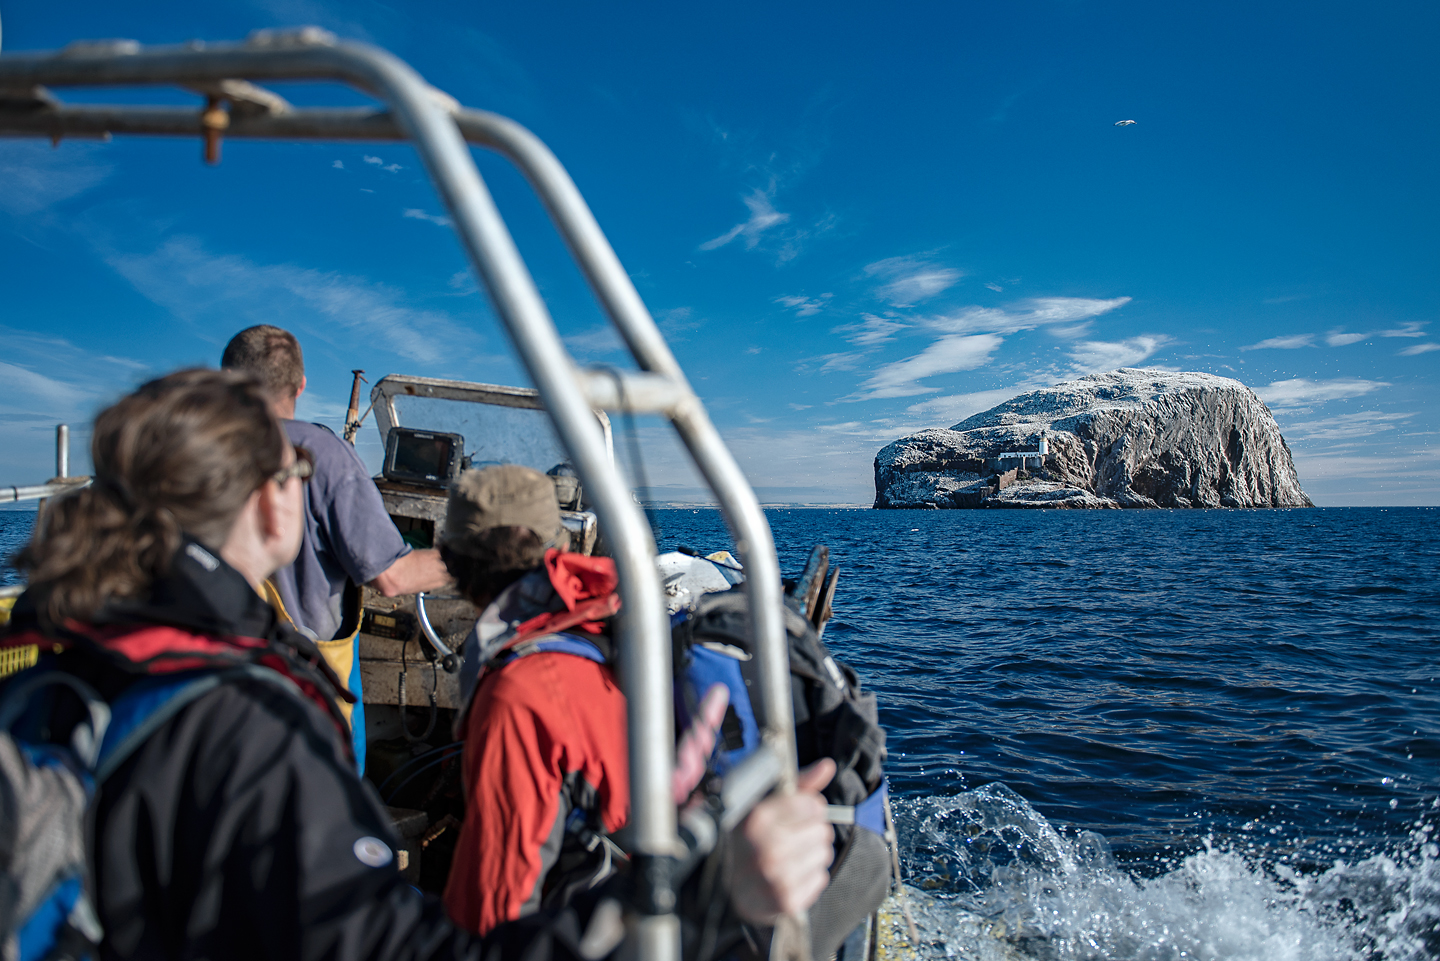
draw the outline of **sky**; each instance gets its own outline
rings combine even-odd
[[[1293,451],[1301,484],[1318,505],[1440,505],[1440,238],[1439,6],[1432,2],[1155,4],[1066,0],[876,4],[447,3],[310,0],[115,3],[0,0],[4,51],[56,49],[78,38],[128,37],[150,44],[243,39],[254,28],[311,24],[389,49],[464,104],[507,114],[545,139],[571,173],[762,500],[779,504],[870,504],[874,454],[917,429],[948,426],[1026,390],[1125,365],[1203,371],[1239,379],[1267,401]],[[252,323],[279,323],[301,338],[310,380],[299,415],[340,427],[352,370],[528,384],[411,148],[392,144],[225,143],[219,166],[205,166],[196,140],[125,137],[109,142],[0,140],[0,484],[37,484],[53,474],[55,423],[74,425],[73,472],[88,471],[88,422],[100,408],[148,378],[182,366],[215,365],[229,336]],[[501,159],[477,149],[476,160],[578,362],[624,364],[625,356],[523,180]],[[677,502],[707,499],[663,425],[642,417],[634,426],[652,499]],[[57,90],[63,100],[197,104],[194,93],[159,90]],[[297,105],[357,105],[366,97],[333,85],[274,85]],[[375,462],[379,437],[367,424],[360,450]]]

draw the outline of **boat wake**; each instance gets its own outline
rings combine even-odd
[[[907,895],[920,937],[920,958],[1042,959],[1046,961],[1190,961],[1411,961],[1440,958],[1440,846],[1433,816],[1417,820],[1409,837],[1394,850],[1320,860],[1312,849],[1301,860],[1296,847],[1227,846],[1210,837],[1189,852],[1147,864],[1118,862],[1104,838],[1092,832],[1062,834],[1010,788],[998,783],[954,796],[901,800],[895,811],[908,880]]]

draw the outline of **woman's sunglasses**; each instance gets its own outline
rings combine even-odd
[[[303,446],[294,446],[295,459],[292,464],[274,473],[270,478],[279,486],[283,486],[291,477],[305,480],[314,475],[314,454]]]

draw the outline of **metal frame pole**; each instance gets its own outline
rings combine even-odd
[[[502,152],[527,176],[642,370],[668,380],[670,402],[649,409],[667,415],[717,497],[747,568],[751,633],[761,674],[760,701],[768,745],[779,760],[781,790],[792,789],[796,772],[788,661],[779,569],[769,525],[749,484],[715,429],[573,181],[548,148],[524,127],[491,113],[462,109],[400,60],[368,45],[337,42],[325,32],[310,28],[289,34],[261,33],[242,45],[144,50],[129,40],[72,46],[61,53],[0,57],[0,92],[33,100],[22,109],[0,110],[0,135],[101,136],[117,133],[212,135],[198,111],[172,107],[68,106],[54,101],[43,85],[179,84],[247,106],[234,111],[225,137],[412,140],[454,221],[455,227],[581,475],[614,548],[624,605],[618,631],[624,654],[624,686],[629,696],[632,815],[644,889],[637,947],[649,961],[674,961],[679,939],[665,866],[676,849],[675,812],[668,792],[673,748],[669,639],[650,531],[609,457],[586,392],[590,384],[575,368],[464,143],[466,139]],[[389,113],[367,109],[300,110],[236,77],[255,79],[341,79],[373,94],[389,105]]]

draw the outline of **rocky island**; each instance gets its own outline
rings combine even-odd
[[[1252,390],[1235,380],[1204,373],[1122,368],[1022,394],[947,429],[927,429],[890,443],[875,457],[876,508],[934,508],[1313,507],[1299,484],[1291,453],[1269,409]]]

